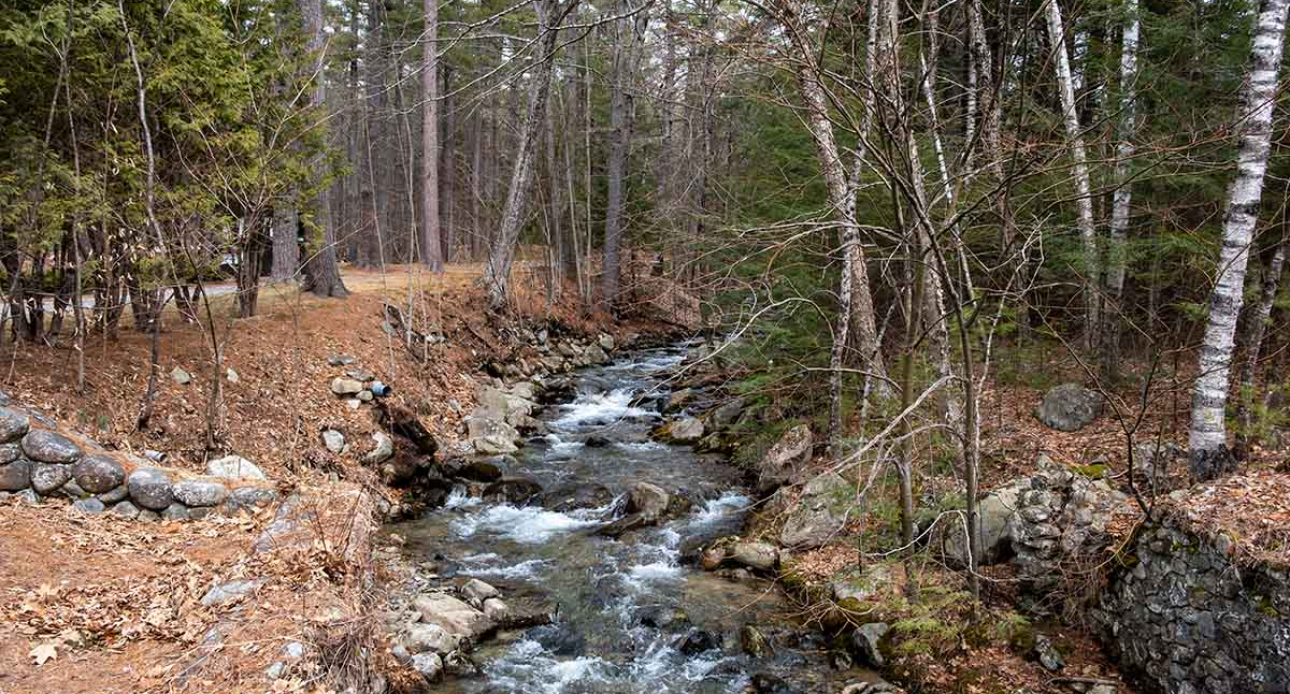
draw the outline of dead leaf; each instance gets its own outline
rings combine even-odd
[[[33,658],[37,667],[41,666],[46,662],[57,658],[57,650],[53,644],[47,642],[32,649],[29,653],[29,657]]]

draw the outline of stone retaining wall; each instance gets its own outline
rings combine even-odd
[[[1233,539],[1221,534],[1206,534],[1186,529],[1181,521],[1171,518],[1139,533],[1124,568],[1116,570],[1092,615],[1108,647],[1126,671],[1136,671],[1150,688],[1171,694],[1265,694],[1290,692],[1290,588],[1286,569],[1262,565],[1246,566],[1233,560]]]
[[[135,456],[112,452],[79,436],[59,433],[57,423],[41,414],[10,403],[0,407],[0,497],[16,495],[34,504],[48,498],[70,499],[77,510],[90,514],[111,512],[124,517],[151,520],[165,519],[176,520],[199,519],[216,512],[232,515],[245,508],[267,505],[277,499],[277,492],[263,480],[263,474],[250,463],[233,456],[213,462],[207,469],[214,475],[198,477],[175,470],[154,466]]]

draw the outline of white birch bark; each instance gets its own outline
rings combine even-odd
[[[1086,159],[1086,150],[1076,109],[1073,79],[1068,55],[1065,47],[1063,22],[1058,0],[1047,0],[1045,7],[1049,35],[1054,53],[1054,62],[1065,129],[1071,150],[1072,168],[1076,192],[1077,223],[1082,245],[1084,267],[1081,268],[1085,310],[1085,338],[1089,347],[1093,347],[1099,324],[1099,299],[1096,289],[1100,275],[1090,180]]]
[[[1199,374],[1194,388],[1189,438],[1191,474],[1197,480],[1213,479],[1228,470],[1231,458],[1228,452],[1224,420],[1237,322],[1243,301],[1243,290],[1249,251],[1253,238],[1270,151],[1270,142],[1279,68],[1282,60],[1287,9],[1290,0],[1263,0],[1260,4],[1253,33],[1251,65],[1247,81],[1242,89],[1238,126],[1239,138],[1237,174],[1228,192],[1227,210],[1224,220],[1217,281],[1210,297],[1208,321],[1199,359]]]
[[[1140,23],[1137,0],[1125,0],[1125,22],[1123,27],[1120,66],[1120,96],[1115,169],[1115,179],[1118,185],[1113,194],[1107,261],[1105,328],[1103,332],[1102,377],[1113,383],[1119,379],[1119,361],[1120,318],[1118,305],[1123,289],[1127,262],[1125,246],[1131,207],[1132,190],[1129,184],[1129,167],[1135,152],[1135,136],[1137,57]]]

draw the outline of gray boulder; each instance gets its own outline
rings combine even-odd
[[[188,506],[197,507],[213,507],[223,502],[228,496],[227,488],[223,484],[211,481],[195,480],[184,480],[173,484],[173,494],[175,499]]]
[[[814,436],[808,424],[800,424],[786,431],[772,448],[762,457],[757,466],[758,481],[757,486],[758,493],[764,495],[787,483],[796,476],[797,472],[810,458],[814,445]]]
[[[0,444],[0,464],[6,464],[18,459],[22,456],[22,451],[20,445],[16,443],[7,443],[5,444]]]
[[[29,431],[30,419],[27,415],[14,409],[6,407],[0,407],[0,442],[12,442],[21,438]]]
[[[445,655],[459,648],[461,644],[461,637],[450,633],[440,625],[432,623],[413,623],[401,639],[401,643],[411,654],[434,653]]]
[[[23,438],[21,444],[23,451],[29,459],[39,462],[66,464],[76,462],[82,455],[82,451],[75,443],[68,438],[55,432],[41,429],[29,431]]]
[[[662,488],[649,483],[639,482],[633,486],[628,495],[627,508],[627,513],[638,513],[650,520],[656,520],[662,518],[667,511],[672,497]]]
[[[242,510],[271,505],[277,500],[278,494],[274,489],[262,487],[247,486],[234,489],[225,501],[222,507],[225,513],[234,514]]]
[[[183,521],[194,519],[189,508],[181,503],[176,503],[169,504],[161,513],[161,517],[166,520]]]
[[[741,540],[734,543],[729,552],[727,560],[760,571],[772,571],[778,565],[779,555],[777,548],[770,543],[747,540]]]
[[[498,597],[500,593],[497,588],[483,581],[476,578],[471,578],[461,588],[462,593],[472,604],[481,605],[489,598]]]
[[[38,463],[33,465],[31,472],[31,486],[38,494],[47,494],[59,488],[71,478],[72,474],[69,466],[60,464],[52,464]]]
[[[1028,480],[1018,480],[993,491],[981,499],[978,504],[982,556],[977,559],[979,567],[999,563],[1008,554],[1012,538],[1010,533],[1011,521],[1020,504],[1020,496],[1029,486]],[[961,568],[968,566],[970,554],[965,529],[966,515],[950,514],[942,518],[932,536],[932,543],[940,552],[942,559],[951,566]]]
[[[853,487],[837,473],[826,473],[815,478],[806,487],[801,499],[791,510],[780,532],[780,545],[800,549],[811,549],[823,546],[841,529],[847,518],[847,511],[852,503]]]
[[[1102,394],[1074,383],[1067,383],[1056,387],[1048,391],[1034,411],[1034,416],[1047,426],[1058,431],[1069,432],[1078,431],[1092,422],[1102,414],[1105,402]]]
[[[74,465],[72,469],[73,476],[79,486],[91,494],[105,493],[122,485],[126,479],[125,471],[121,464],[113,458],[103,455],[91,455],[84,458]]]
[[[130,475],[127,482],[131,497],[136,504],[144,508],[156,511],[165,511],[174,501],[173,487],[169,476],[162,470],[155,468],[141,468]]]
[[[0,466],[0,491],[19,491],[27,488],[31,485],[32,463],[24,459],[19,459]]]
[[[421,616],[422,622],[436,624],[443,628],[448,633],[461,638],[476,638],[488,632],[492,627],[483,613],[465,602],[449,595],[440,593],[430,593],[417,598],[414,602],[414,606]]]
[[[363,457],[363,462],[367,464],[376,465],[390,459],[394,454],[394,442],[392,438],[384,432],[378,431],[371,434],[375,444],[373,449]]]
[[[345,438],[343,433],[334,429],[327,429],[321,432],[321,438],[326,448],[332,453],[339,454],[343,452],[345,448]]]
[[[238,479],[267,480],[266,475],[251,461],[236,455],[229,455],[224,457],[208,461],[206,468],[206,474],[210,476],[228,479]]]
[[[688,443],[695,442],[702,438],[705,432],[705,428],[702,421],[694,417],[682,417],[663,425],[657,432],[660,439],[681,443]]]
[[[211,587],[201,600],[202,605],[208,607],[215,607],[227,604],[252,594],[262,585],[262,581],[256,580],[235,580]]]
[[[885,659],[881,653],[880,644],[882,638],[890,629],[888,624],[881,622],[876,622],[863,625],[855,630],[852,636],[853,647],[861,664],[878,670],[885,666]]]
[[[420,653],[412,657],[411,662],[411,667],[428,680],[437,680],[443,672],[443,661],[440,655],[436,653]]]
[[[140,509],[129,501],[122,501],[111,506],[111,512],[119,516],[131,519],[135,519],[139,517],[140,513]]]
[[[96,494],[95,497],[106,504],[110,505],[124,500],[129,497],[128,485],[122,484],[105,492]],[[69,486],[76,483],[72,482]]]
[[[171,375],[172,379],[179,385],[188,385],[192,380],[192,376],[187,371],[180,367],[177,366],[172,370]]]

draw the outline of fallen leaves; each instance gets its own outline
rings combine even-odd
[[[37,668],[49,661],[57,658],[57,650],[53,643],[46,642],[32,649],[28,654],[34,661]]]

